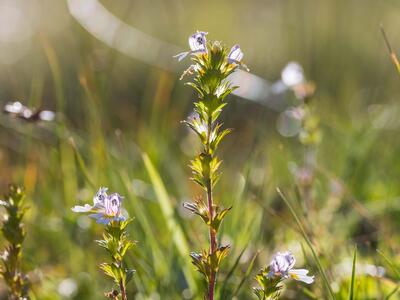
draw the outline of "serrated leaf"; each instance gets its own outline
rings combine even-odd
[[[126,253],[126,251],[127,251],[133,247],[134,247],[135,243],[135,242],[129,240],[125,242],[119,251],[119,255],[120,253],[121,257],[124,257]]]
[[[126,283],[128,283],[132,280],[133,276],[136,272],[136,270],[132,269],[127,269],[125,270],[126,274]]]
[[[110,263],[103,263],[100,265],[100,269],[104,272],[104,274],[112,278],[118,283],[119,279],[119,271],[115,266],[114,264]]]
[[[218,208],[217,207],[215,215],[211,223],[211,227],[217,232],[223,220],[226,215],[232,208],[233,207],[230,207],[226,209],[221,210],[223,211],[218,212]]]

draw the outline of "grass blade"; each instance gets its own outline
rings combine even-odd
[[[93,181],[91,177],[84,161],[79,151],[73,138],[71,136],[69,139],[69,142],[73,149],[80,168],[85,178],[92,188],[96,188],[96,186]]]
[[[175,219],[174,210],[169,198],[168,194],[159,174],[146,153],[143,153],[142,156],[144,163],[146,169],[148,173],[154,189],[163,214],[167,225],[172,235],[174,243],[178,251],[182,258],[182,262],[184,266],[183,271],[186,279],[193,293],[196,293],[197,289],[197,286],[195,281],[192,267],[189,261],[189,251],[188,243],[182,229],[178,223]]]
[[[256,259],[260,252],[258,250],[253,257],[246,271],[244,276],[239,284],[235,290],[232,296],[233,299],[239,292],[241,288],[250,275],[250,274],[252,270]]]
[[[391,59],[395,66],[397,71],[399,74],[400,76],[400,63],[397,57],[397,56],[392,49],[392,48],[390,44],[385,31],[382,24],[381,23],[380,29],[381,27],[381,32],[383,36],[384,40],[389,52]]]
[[[355,246],[353,258],[352,268],[351,283],[349,289],[349,295],[348,299],[350,300],[354,300],[354,291],[355,279],[356,269],[357,251],[357,246]]]
[[[303,237],[311,251],[318,268],[318,269],[322,276],[322,278],[327,288],[332,299],[336,299],[335,295],[331,287],[326,274],[322,267],[321,263],[312,244],[305,231],[296,213],[288,200],[281,190],[277,187],[277,191],[280,196],[283,200],[289,209],[289,210],[294,218],[300,230]]]
[[[377,250],[378,254],[382,256],[382,257],[396,275],[397,278],[395,279],[399,280],[400,278],[400,272],[398,268],[395,265],[383,252],[378,249]]]
[[[396,286],[384,299],[384,300],[388,300],[398,291],[400,286]]]
[[[243,255],[246,249],[246,248],[242,250],[236,259],[234,264],[230,270],[225,278],[224,282],[221,289],[220,295],[220,299],[226,299],[226,296],[225,298],[228,289],[227,286],[229,279],[231,278],[239,263],[241,258]]]

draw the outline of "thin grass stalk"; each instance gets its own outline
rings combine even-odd
[[[300,230],[303,237],[311,251],[318,268],[320,273],[321,273],[323,280],[329,292],[331,299],[335,300],[336,298],[334,293],[330,285],[329,281],[320,261],[318,256],[312,244],[305,231],[303,226],[300,221],[296,213],[288,200],[281,190],[277,187],[277,191],[280,196],[283,200],[289,209],[289,210],[294,218]]]

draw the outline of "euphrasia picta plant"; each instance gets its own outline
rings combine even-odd
[[[194,74],[194,81],[187,83],[197,92],[198,100],[194,103],[195,115],[184,122],[200,139],[202,146],[200,153],[192,160],[190,165],[193,175],[192,180],[200,186],[205,192],[206,200],[199,199],[193,203],[184,203],[185,208],[200,216],[208,228],[210,245],[208,249],[198,253],[193,252],[190,254],[193,263],[199,272],[203,274],[208,285],[207,299],[214,300],[216,281],[221,262],[228,253],[230,245],[220,245],[217,239],[219,227],[230,208],[222,209],[213,199],[213,189],[220,176],[219,169],[221,162],[216,155],[216,151],[220,142],[231,131],[227,129],[222,129],[222,125],[219,121],[219,117],[226,103],[225,99],[236,87],[231,85],[228,76],[240,67],[248,69],[242,63],[243,53],[238,45],[233,46],[229,53],[219,42],[207,43],[206,38],[206,32],[198,32],[189,37],[190,51],[181,53],[175,56],[180,60],[191,54],[193,64],[182,75]]]
[[[96,242],[107,251],[111,258],[111,262],[102,263],[100,267],[106,275],[113,279],[115,286],[110,292],[105,293],[106,297],[116,300],[127,300],[127,292],[126,288],[127,284],[132,278],[135,270],[127,268],[124,262],[124,258],[128,250],[134,246],[135,242],[130,239],[126,229],[132,219],[128,219],[121,215],[122,201],[123,198],[117,193],[107,194],[107,188],[100,188],[93,200],[93,205],[86,204],[83,206],[76,206],[71,209],[75,212],[82,213],[87,213],[89,217],[96,219],[97,223],[105,225],[102,241],[101,239]]]
[[[311,284],[314,280],[314,276],[307,275],[309,271],[305,269],[293,269],[296,261],[290,251],[280,253],[278,251],[268,266],[263,268],[256,276],[256,279],[259,284],[259,287],[254,287],[253,290],[259,300],[274,300],[279,299],[280,294],[283,287],[283,281],[289,278],[309,284]]]
[[[13,300],[23,300],[28,299],[29,281],[27,275],[23,273],[21,263],[22,251],[22,247],[26,234],[25,226],[22,222],[24,216],[27,209],[25,205],[25,195],[23,189],[17,186],[10,185],[8,193],[4,196],[4,200],[0,200],[0,204],[5,210],[1,229],[7,244],[0,257],[2,264],[0,271],[0,275],[4,280],[8,288],[8,299]]]

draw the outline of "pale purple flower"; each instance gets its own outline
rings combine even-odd
[[[294,257],[291,252],[287,251],[282,253],[278,251],[270,263],[269,268],[269,272],[268,276],[273,277],[280,277],[284,279],[290,278],[310,284],[314,281],[314,276],[309,276],[307,275],[309,271],[305,269],[293,269],[296,261]]]
[[[93,199],[94,205],[104,205],[104,202],[107,197],[108,197],[107,193],[108,189],[107,187],[100,187],[98,191],[94,197]]]
[[[108,188],[101,187],[93,198],[93,205],[86,204],[83,206],[76,206],[72,208],[72,211],[80,213],[89,213],[89,217],[96,219],[96,223],[107,224],[113,221],[121,221],[125,219],[121,214],[122,197],[117,193],[109,195],[107,193]]]
[[[119,216],[120,214],[121,207],[122,201],[122,197],[117,193],[113,193],[106,198],[105,203],[105,211],[107,215],[112,216]]]
[[[231,64],[236,64],[240,65],[244,55],[240,48],[241,47],[237,44],[232,47],[228,56],[228,62]]]
[[[192,54],[207,53],[206,38],[205,36],[209,33],[206,32],[198,31],[194,34],[189,37],[188,41],[190,49],[190,51],[180,53],[174,56],[175,57],[180,61],[184,59],[187,55]]]

